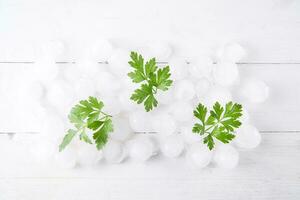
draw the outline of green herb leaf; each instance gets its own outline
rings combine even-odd
[[[98,150],[102,149],[107,142],[108,138],[108,133],[113,131],[112,119],[106,119],[99,127],[99,128],[93,135],[94,141],[95,139],[96,146]]]
[[[134,83],[142,83],[140,88],[135,90],[131,97],[131,101],[132,100],[139,104],[144,103],[145,110],[148,112],[158,105],[158,100],[154,97],[158,90],[167,91],[173,82],[170,78],[171,75],[169,66],[164,67],[159,69],[157,66],[156,59],[154,58],[151,59],[144,64],[144,60],[142,56],[135,52],[131,52],[131,61],[128,62],[134,70],[128,74]]]
[[[201,123],[196,123],[192,130],[195,134],[205,135],[203,141],[205,145],[206,143],[208,147],[211,151],[214,147],[215,143],[214,138],[224,143],[228,143],[234,139],[235,135],[233,134],[235,129],[240,127],[242,123],[238,120],[242,115],[242,107],[240,104],[229,102],[225,105],[225,109],[219,102],[216,102],[213,107],[213,109],[209,112],[210,116],[207,116],[208,110],[207,112],[207,107],[200,103],[194,111],[194,116],[199,119]]]
[[[59,151],[62,151],[69,143],[70,145],[70,143],[76,134],[78,132],[72,129],[69,129],[68,132],[64,137],[62,142],[59,146]]]
[[[76,105],[72,108],[70,113],[68,116],[70,122],[74,125],[75,129],[69,129],[68,132],[63,139],[62,143],[60,144],[59,149],[61,151],[71,142],[75,135],[79,135],[80,140],[93,145],[93,142],[86,133],[87,129],[93,130],[93,138],[96,145],[97,149],[101,149],[107,142],[108,134],[113,131],[113,127],[112,123],[111,116],[103,112],[102,110],[104,106],[103,102],[94,97],[90,97],[86,100],[82,100]]]

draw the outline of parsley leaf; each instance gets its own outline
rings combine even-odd
[[[194,116],[199,119],[201,123],[196,123],[193,128],[192,131],[197,134],[201,135],[205,135],[203,141],[205,145],[206,143],[208,147],[211,151],[214,147],[215,143],[214,138],[224,143],[228,143],[236,137],[233,133],[235,129],[241,126],[239,119],[242,115],[242,107],[240,104],[229,102],[225,105],[225,108],[221,106],[220,102],[216,102],[213,107],[213,109],[209,112],[209,116],[207,116],[208,112],[207,107],[200,103],[194,111]]]
[[[148,112],[158,105],[158,100],[154,97],[158,90],[167,91],[173,82],[170,78],[171,77],[169,65],[163,68],[157,68],[156,58],[152,58],[145,63],[143,56],[135,52],[131,52],[130,56],[132,60],[127,63],[135,70],[127,74],[132,80],[132,82],[137,83],[142,83],[140,88],[135,90],[131,96],[131,100],[132,100],[139,104],[143,103],[146,111]]]
[[[94,97],[90,97],[86,100],[82,100],[76,105],[72,108],[70,113],[68,116],[70,122],[74,125],[75,129],[69,129],[67,133],[64,137],[62,142],[59,146],[59,151],[62,151],[72,140],[76,135],[79,135],[80,140],[90,144],[94,144],[90,138],[86,132],[87,128],[93,131],[93,138],[95,143],[98,150],[102,148],[107,142],[108,138],[108,134],[113,131],[113,126],[111,116],[103,112],[102,110],[104,106],[103,102]]]

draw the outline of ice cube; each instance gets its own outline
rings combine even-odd
[[[180,122],[186,122],[191,121],[191,120],[193,116],[193,109],[191,103],[187,102],[181,102],[180,101],[173,103],[170,107],[170,111],[172,115],[175,119],[176,120]]]
[[[211,73],[213,68],[213,63],[212,59],[208,56],[200,56],[196,58],[190,58],[190,63],[188,68],[191,76],[197,78],[202,78],[204,77],[209,78],[211,77]]]
[[[73,86],[75,93],[76,99],[80,100],[88,98],[90,96],[94,96],[96,92],[96,90],[93,81],[89,79],[85,78],[79,78],[73,85]]]
[[[174,80],[180,80],[186,78],[189,74],[187,61],[185,59],[174,57],[168,63],[169,67],[170,65],[171,79]]]
[[[105,39],[97,39],[91,46],[87,51],[87,55],[88,54],[90,59],[97,62],[102,62],[107,61],[113,52],[114,48],[114,47],[109,40]]]
[[[81,143],[79,148],[77,150],[77,155],[78,163],[82,166],[91,166],[97,164],[97,162],[101,160],[103,155],[102,156],[102,151],[97,150],[96,146],[94,145],[89,144],[85,143]]]
[[[124,90],[120,92],[118,96],[118,99],[120,103],[121,107],[122,110],[127,111],[132,111],[137,108],[137,107],[136,103],[132,100],[130,98],[132,94],[132,91],[130,90]]]
[[[185,142],[189,144],[200,142],[202,140],[202,136],[201,136],[198,134],[192,132],[192,129],[194,125],[193,123],[188,123],[190,124],[181,127],[180,131]]]
[[[57,81],[52,82],[47,92],[46,97],[48,101],[52,106],[56,107],[61,114],[65,114],[69,111],[67,111],[70,107],[70,106],[74,101],[74,91],[73,87],[66,82],[64,81],[57,80]]]
[[[234,142],[238,147],[245,148],[249,149],[257,147],[260,144],[261,140],[261,135],[257,129],[253,126],[249,124],[244,124],[237,130],[236,137],[234,140]]]
[[[170,90],[164,91],[158,90],[157,95],[156,93],[156,98],[157,98],[159,103],[166,105],[170,104],[174,99],[174,88],[172,86],[168,89]]]
[[[88,58],[83,57],[83,58],[78,59],[74,67],[73,68],[74,70],[78,70],[79,71],[81,76],[89,78],[97,79],[100,74],[104,71],[99,63],[95,61],[87,59]],[[75,72],[71,73],[74,74],[74,73]]]
[[[130,141],[129,142],[129,154],[132,159],[139,162],[143,162],[148,160],[154,153],[154,145],[152,141],[149,138],[145,137],[139,137],[135,138]]]
[[[148,113],[145,113],[145,111],[141,111],[137,110],[129,114],[129,123],[133,131],[140,132],[146,132],[150,130],[151,123],[150,125],[149,123],[149,117],[152,115]]]
[[[108,114],[114,116],[118,115],[121,111],[121,104],[118,99],[117,97],[111,96],[105,96],[107,97],[102,97],[101,100],[102,100],[104,104],[103,111]]]
[[[102,96],[112,96],[116,95],[116,92],[121,88],[121,84],[118,78],[114,76],[110,73],[106,72],[101,72],[103,73],[100,73],[98,78],[94,81],[96,81],[96,89],[101,95]]]
[[[203,104],[209,107],[211,107],[218,101],[221,105],[225,105],[228,102],[232,100],[232,97],[231,92],[227,89],[223,87],[217,86],[215,86],[210,89],[205,97],[200,99]]]
[[[114,140],[120,141],[124,141],[132,137],[133,133],[132,129],[130,128],[128,119],[123,117],[117,116],[118,117],[113,117],[113,132],[109,134],[109,137],[113,139]]]
[[[239,44],[237,43],[232,42],[224,45],[223,47],[218,50],[217,54],[220,60],[226,60],[232,62],[238,62],[244,58],[246,54],[246,52],[244,48]]]
[[[195,87],[195,91],[198,98],[201,97],[203,97],[209,90],[211,86],[211,82],[206,78],[202,78],[198,80],[197,79],[197,83]]]
[[[67,81],[67,82],[71,84],[76,83],[76,81],[82,77],[82,73],[78,66],[79,65],[69,64],[71,65],[66,65],[62,68],[63,74],[63,79]]]
[[[155,115],[153,120],[152,123],[153,130],[159,134],[159,135],[163,136],[167,136],[173,134],[175,134],[174,133],[176,129],[176,123],[172,116],[168,115],[170,114],[162,113],[157,113],[159,114]]]
[[[233,85],[234,84],[238,82],[239,76],[238,66],[234,63],[230,62],[220,62],[214,67],[213,72],[213,74],[215,82],[220,85],[226,87]]]
[[[174,95],[177,100],[179,100],[188,101],[193,99],[195,95],[195,90],[193,82],[189,80],[182,80],[177,83],[176,84],[174,90]]]
[[[36,61],[34,68],[33,67],[33,72],[35,76],[35,80],[46,82],[52,81],[58,77],[60,70],[60,66],[53,61],[49,62],[50,61],[39,60],[41,61]]]
[[[127,51],[122,49],[118,49],[114,51],[112,55],[109,59],[108,61],[109,65],[108,66],[108,70],[113,74],[118,77],[122,77],[127,76],[127,74],[131,71],[131,67],[129,66],[128,62],[130,59],[130,52]]]
[[[109,140],[105,146],[104,145],[103,152],[103,156],[105,160],[109,163],[117,164],[123,161],[126,155],[123,149],[123,147],[121,143],[113,140]]]
[[[227,169],[231,169],[235,168],[238,164],[239,160],[239,154],[237,150],[235,148],[228,144],[223,144],[216,146],[216,147],[214,155],[214,161],[218,167]]]
[[[209,150],[207,146],[202,143],[195,143],[191,145],[190,145],[187,151],[186,157],[187,161],[187,162],[191,167],[196,169],[200,169],[205,167],[211,162],[213,153]]]
[[[269,88],[266,84],[266,83],[260,80],[250,79],[249,80],[245,80],[240,90],[241,95],[249,101],[253,103],[261,103],[265,101],[268,98],[269,94]]]
[[[171,136],[170,136],[164,140],[161,146],[162,153],[167,157],[173,158],[177,157],[181,155],[184,149],[184,143],[182,138],[178,135],[173,135]]]

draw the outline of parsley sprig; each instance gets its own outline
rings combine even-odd
[[[148,112],[158,105],[158,100],[154,97],[158,90],[167,91],[171,85],[173,81],[169,79],[171,75],[169,66],[162,68],[157,67],[156,59],[152,58],[145,63],[144,62],[144,58],[139,54],[135,52],[131,52],[130,56],[132,60],[127,63],[135,70],[127,74],[134,83],[143,83],[140,88],[135,90],[133,94],[131,95],[131,99],[139,104],[144,103],[145,110]]]
[[[59,146],[59,151],[62,151],[72,140],[76,135],[79,135],[80,140],[90,144],[94,144],[86,132],[88,130],[92,130],[93,134],[93,138],[95,143],[98,150],[104,147],[107,142],[108,138],[108,134],[113,131],[112,116],[102,111],[104,106],[103,102],[94,97],[90,97],[86,100],[82,100],[76,105],[72,108],[70,113],[68,116],[70,122],[74,125],[74,129],[69,129],[64,137],[62,142]]]
[[[234,130],[242,125],[239,119],[242,115],[242,107],[240,104],[229,102],[225,105],[225,108],[221,106],[219,102],[216,102],[213,107],[213,109],[208,113],[211,115],[207,116],[208,112],[207,107],[200,103],[194,111],[194,116],[199,119],[201,123],[196,123],[192,130],[193,132],[201,135],[205,135],[203,141],[205,145],[206,143],[208,147],[211,151],[213,149],[215,144],[214,139],[215,138],[224,143],[228,143],[235,138]]]

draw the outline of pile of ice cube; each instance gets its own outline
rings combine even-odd
[[[184,156],[188,164],[194,168],[202,168],[207,166],[211,163],[223,168],[233,168],[238,164],[239,158],[238,148],[254,148],[259,145],[261,138],[260,132],[252,125],[245,105],[242,120],[243,126],[236,131],[236,138],[229,144],[217,143],[216,148],[211,151],[203,144],[201,136],[192,133],[192,127],[195,122],[193,110],[200,102],[210,107],[217,101],[223,104],[229,101],[251,104],[260,103],[267,99],[269,91],[268,87],[263,81],[250,77],[244,80],[240,80],[238,63],[246,54],[244,48],[236,43],[228,43],[219,48],[215,55],[198,55],[197,57],[185,58],[177,54],[175,48],[164,42],[154,42],[139,50],[142,55],[148,58],[155,57],[158,61],[167,62],[171,70],[173,85],[169,90],[158,94],[159,106],[149,113],[145,112],[143,105],[138,105],[129,98],[138,85],[132,83],[127,74],[131,69],[128,64],[130,51],[113,46],[108,40],[99,40],[73,63],[54,63],[69,51],[63,41],[53,41],[45,44],[41,50],[41,56],[36,62],[32,73],[36,75],[35,80],[28,88],[29,96],[33,97],[34,107],[34,112],[43,119],[41,123],[39,138],[30,148],[38,162],[55,162],[62,167],[71,168],[77,165],[86,166],[99,164],[102,159],[108,163],[117,163],[134,161],[143,162],[155,158],[158,154],[162,154],[168,159]],[[104,102],[106,112],[113,116],[114,132],[110,134],[109,140],[103,150],[97,151],[95,145],[90,145],[82,142],[77,138],[62,152],[58,153],[58,147],[69,126],[67,116],[72,106],[80,100],[85,99],[89,96],[95,96]],[[160,66],[167,65],[161,62]]]

